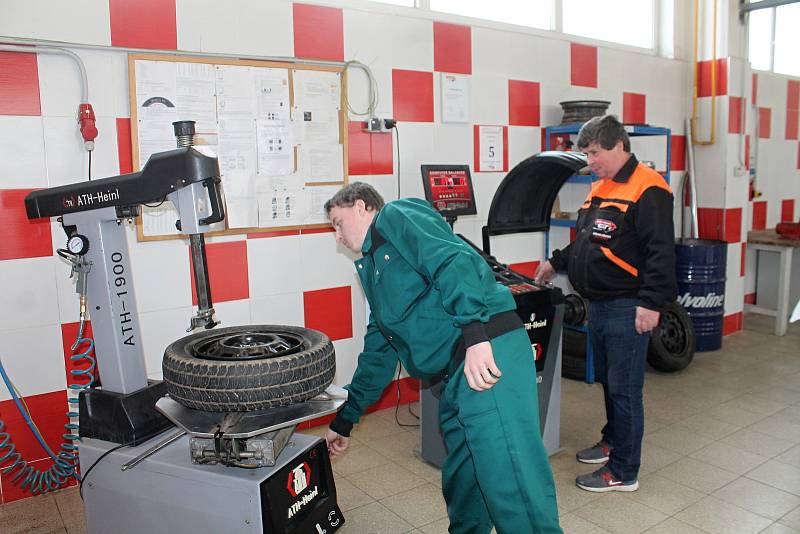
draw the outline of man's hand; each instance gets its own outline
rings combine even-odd
[[[330,457],[336,457],[342,454],[347,448],[349,444],[349,437],[342,436],[329,428],[326,433],[325,437]]]
[[[486,341],[470,346],[466,350],[464,369],[464,373],[471,389],[478,391],[484,391],[490,389],[498,380],[502,374],[496,365],[494,360],[492,348],[490,342]]]
[[[660,314],[659,312],[638,306],[637,305],[636,310],[635,326],[637,333],[642,334],[649,332],[659,324]]]
[[[550,282],[556,273],[555,269],[554,269],[549,261],[544,261],[546,262],[540,264],[535,272],[534,279],[537,284],[540,284]]]

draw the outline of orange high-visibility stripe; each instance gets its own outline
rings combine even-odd
[[[636,278],[638,275],[638,270],[627,262],[613,253],[609,248],[602,246],[601,245],[600,249],[603,253],[610,261],[624,270]]]
[[[592,188],[583,206],[588,207],[593,197],[598,197],[604,202],[625,201],[636,203],[644,192],[651,187],[657,187],[672,193],[671,189],[662,176],[658,173],[640,163],[626,183],[615,182],[611,179],[601,180],[593,183]],[[621,204],[609,204],[620,208],[623,212],[627,211],[627,205],[624,209]]]

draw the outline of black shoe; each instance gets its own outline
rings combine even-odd
[[[579,462],[590,464],[596,464],[608,462],[611,449],[607,444],[601,441],[591,447],[582,450],[576,453],[576,457]]]
[[[622,481],[616,478],[607,467],[604,466],[592,473],[581,475],[576,478],[576,483],[578,487],[585,490],[595,492],[606,492],[613,491],[632,492],[637,490],[639,486],[637,480],[627,481]]]

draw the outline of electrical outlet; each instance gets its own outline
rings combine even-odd
[[[370,133],[378,133],[387,132],[394,127],[395,123],[394,119],[383,119],[376,117],[372,117],[365,122],[363,127],[363,131]]]

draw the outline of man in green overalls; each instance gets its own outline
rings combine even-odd
[[[354,263],[372,312],[346,403],[330,425],[326,438],[331,456],[337,456],[346,449],[351,428],[393,379],[398,359],[415,378],[444,377],[439,416],[448,454],[442,469],[442,485],[450,520],[450,533],[489,533],[494,524],[499,534],[561,533],[552,473],[540,435],[535,363],[528,337],[515,311],[515,303],[509,289],[497,283],[488,264],[453,232],[445,220],[422,199],[402,199],[386,204],[372,186],[357,182],[345,186],[324,205],[340,243],[363,257]]]

